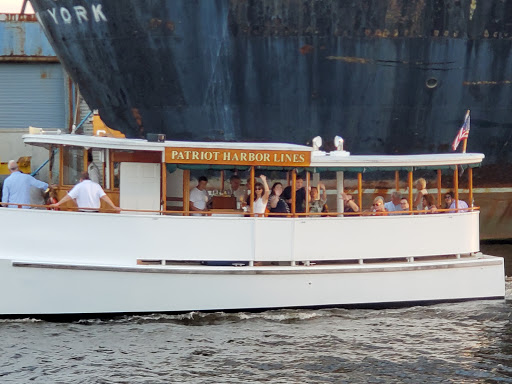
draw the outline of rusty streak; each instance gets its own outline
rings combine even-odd
[[[59,61],[57,57],[53,56],[31,56],[17,55],[13,55],[11,56],[0,56],[0,62],[34,62],[55,63],[59,63]]]
[[[329,60],[333,60],[342,61],[350,63],[352,63],[367,64],[373,62],[373,60],[364,59],[364,58],[353,57],[333,56],[327,56],[326,59]]]
[[[463,84],[465,86],[487,85],[497,85],[508,84],[512,84],[512,80],[504,80],[500,81],[471,81],[473,82],[468,81],[464,81]]]

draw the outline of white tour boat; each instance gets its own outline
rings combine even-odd
[[[458,202],[459,167],[463,165],[467,200],[472,201],[472,170],[483,161],[483,154],[450,154],[395,156],[354,156],[342,149],[326,152],[311,147],[286,144],[153,141],[66,134],[31,134],[23,136],[26,144],[47,148],[51,157],[49,177],[56,186],[60,199],[77,181],[77,175],[87,169],[87,151],[91,149],[100,169],[104,190],[123,211],[116,213],[103,209],[98,213],[81,212],[74,208],[52,210],[39,206],[30,209],[0,208],[0,223],[5,238],[0,257],[0,316],[63,315],[236,310],[364,305],[395,305],[476,299],[505,298],[504,259],[479,253],[479,209],[471,204],[467,209],[439,210],[435,215],[415,210],[386,215],[365,212],[362,191],[363,179],[373,171],[392,172],[410,203],[413,199],[413,173],[422,170],[437,173],[440,198],[442,177],[453,179],[453,191]],[[304,175],[306,188],[330,177],[333,202],[329,214],[295,213],[295,204],[287,217],[255,217],[249,209],[241,210],[235,198],[216,193],[217,206],[200,215],[192,215],[189,210],[189,190],[196,185],[189,180],[199,172],[218,175],[219,191],[223,191],[224,177],[233,172],[245,172],[253,180],[262,173],[274,181],[278,175],[295,189],[297,171]],[[345,213],[340,195],[351,179],[355,201],[364,209],[358,213]]]

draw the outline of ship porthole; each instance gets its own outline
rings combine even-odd
[[[427,78],[426,84],[427,88],[431,89],[436,88],[438,84],[438,80],[435,78],[429,78],[428,80]]]

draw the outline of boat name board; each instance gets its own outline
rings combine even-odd
[[[166,148],[165,157],[166,163],[185,164],[207,164],[230,165],[251,165],[274,166],[283,166],[302,167],[310,165],[311,157],[311,153],[307,151],[269,151],[229,149],[209,148]]]

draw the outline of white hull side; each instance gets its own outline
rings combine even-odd
[[[9,234],[9,240],[3,243],[0,252],[0,259],[15,259],[100,264],[135,265],[138,259],[192,260],[271,261],[345,260],[416,257],[442,255],[469,254],[479,251],[478,221],[480,212],[450,214],[374,217],[296,218],[195,217],[91,213],[13,209],[0,209],[0,232]]]
[[[480,259],[409,263],[380,264],[327,267],[192,267],[187,268],[165,267],[142,267],[124,268],[99,266],[43,265],[36,267],[32,264],[20,262],[17,267],[9,260],[0,260],[0,291],[2,295],[0,306],[0,315],[100,314],[105,313],[176,312],[199,310],[231,310],[383,303],[400,303],[504,297],[504,267],[502,258],[486,257]]]

